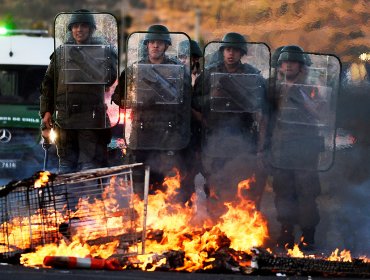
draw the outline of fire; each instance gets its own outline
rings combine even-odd
[[[46,244],[45,246],[41,246],[37,248],[37,252],[35,253],[22,254],[22,256],[20,260],[21,264],[29,266],[36,266],[42,264],[45,257],[48,256],[61,256],[84,257],[95,257],[108,258],[114,251],[117,245],[117,242],[113,242],[98,246],[90,246],[86,244],[81,244],[78,240],[74,241],[67,245],[65,241],[63,239],[57,247],[56,244]]]
[[[287,254],[288,255],[292,257],[301,258],[305,257],[305,256],[301,250],[299,248],[298,244],[295,244],[293,248],[294,249],[288,249]]]
[[[174,169],[174,176],[165,178],[164,182],[165,192],[159,191],[148,197],[147,226],[149,236],[159,232],[159,237],[154,239],[148,238],[145,245],[146,254],[137,256],[135,261],[142,270],[154,269],[166,262],[165,253],[176,251],[183,252],[184,256],[182,265],[176,269],[190,271],[213,268],[211,264],[215,258],[211,255],[224,246],[237,251],[246,251],[255,246],[261,246],[268,235],[267,230],[267,224],[261,214],[256,211],[254,203],[242,195],[243,191],[249,188],[250,179],[243,181],[239,184],[237,201],[225,203],[228,210],[217,222],[213,222],[201,213],[202,203],[197,197],[193,196],[192,207],[176,201],[180,188],[180,173]],[[136,213],[138,222],[143,219],[141,215],[144,205],[139,196],[135,196],[133,201],[122,199],[128,197],[125,182],[119,181],[114,177],[105,188],[102,199],[96,199],[92,203],[87,199],[80,199],[77,209],[72,216],[79,219],[75,227],[70,229],[73,234],[72,241],[68,244],[63,240],[57,244],[50,244],[37,248],[36,252],[22,255],[22,265],[42,265],[42,260],[47,256],[64,256],[84,257],[88,256],[106,258],[116,253],[119,248],[117,242],[98,246],[90,246],[84,241],[106,236],[107,232],[94,225],[106,224],[110,235],[115,236],[119,234],[124,234],[128,226],[122,218],[126,213],[122,213],[119,207],[120,204],[135,204]],[[107,212],[109,218],[104,218],[103,212]],[[84,217],[81,213],[89,213],[88,217]],[[59,221],[64,221],[62,216]]]
[[[45,212],[41,213],[41,209],[34,214],[28,218],[29,217],[16,217],[9,221],[5,222],[0,226],[8,229],[7,235],[0,234],[0,244],[9,244],[9,247],[14,250],[25,249],[31,247],[30,240],[39,240],[43,238],[48,238],[52,243],[57,241],[53,234],[45,236],[45,232],[49,233],[53,233],[57,232],[56,225],[51,223],[46,223],[45,220],[51,220],[56,217],[59,220],[63,219],[60,214],[53,212]],[[30,225],[31,231],[22,230]]]
[[[227,210],[217,221],[211,220],[205,213],[207,209],[202,199],[194,194],[190,204],[185,205],[177,200],[180,189],[180,173],[174,169],[174,176],[165,178],[163,185],[165,191],[157,190],[154,195],[149,195],[147,208],[145,254],[131,254],[128,258],[130,265],[147,271],[154,270],[158,267],[166,266],[171,255],[179,261],[173,269],[180,271],[195,271],[213,269],[217,255],[224,254],[231,258],[241,267],[251,267],[252,261],[244,256],[253,252],[254,248],[263,246],[268,234],[267,222],[261,214],[256,209],[254,202],[248,199],[245,194],[254,178],[250,178],[239,182],[237,196],[235,201],[224,202]],[[135,251],[135,244],[127,244],[123,246],[119,238],[109,238],[133,233],[132,222],[136,224],[135,230],[142,231],[140,223],[144,218],[144,202],[139,195],[130,196],[127,181],[117,177],[112,177],[105,187],[101,198],[97,197],[93,201],[87,197],[79,201],[75,212],[69,214],[67,219],[66,213],[49,213],[50,216],[57,217],[57,225],[53,224],[48,225],[40,219],[41,213],[37,212],[28,219],[20,220],[16,218],[6,223],[10,230],[8,236],[2,236],[0,231],[0,243],[6,244],[10,239],[13,246],[19,248],[29,248],[31,244],[22,244],[23,240],[29,240],[29,232],[19,232],[19,225],[26,223],[32,223],[32,238],[40,238],[44,232],[51,232],[56,234],[55,238],[48,244],[37,247],[35,252],[21,255],[21,263],[26,266],[42,266],[46,256],[61,256],[105,259]],[[327,260],[351,261],[350,253],[346,251],[339,253],[337,249]],[[70,239],[60,231],[60,225],[69,221],[76,219],[76,223],[71,223],[69,229]],[[301,258],[306,257],[296,244],[293,249],[286,252],[289,256]],[[43,174],[39,180],[45,183],[45,179]],[[123,264],[121,268],[125,269],[127,265]],[[135,210],[130,210],[134,204]]]
[[[267,230],[267,224],[260,213],[256,211],[254,203],[242,196],[242,191],[249,188],[249,184],[251,180],[242,181],[238,186],[238,200],[234,202],[229,202],[225,203],[228,209],[226,213],[220,217],[220,221],[210,226],[210,219],[205,219],[200,225],[196,215],[195,208],[185,208],[180,204],[169,203],[175,200],[175,196],[180,188],[180,178],[178,172],[173,178],[166,178],[164,183],[167,187],[167,193],[157,192],[155,196],[149,197],[148,212],[148,226],[158,229],[163,230],[163,238],[160,243],[151,241],[146,243],[146,250],[154,254],[164,252],[171,250],[180,250],[184,251],[184,265],[176,270],[183,270],[192,271],[200,269],[206,269],[205,264],[214,260],[210,253],[217,251],[225,241],[230,249],[247,251],[255,246],[261,246],[268,235]],[[149,256],[137,256],[143,263],[142,269],[145,269]],[[149,258],[154,258],[151,254]]]
[[[231,239],[231,243],[230,247],[236,250],[247,251],[251,248],[261,246],[266,238],[268,237],[267,223],[261,215],[255,208],[254,202],[243,197],[242,192],[250,188],[250,184],[254,178],[242,181],[238,185],[238,203],[225,203],[228,209],[227,213],[221,217],[221,223],[217,226]]]
[[[352,262],[352,259],[351,252],[347,250],[342,250],[340,253],[338,248],[332,252],[330,256],[326,258],[326,260],[331,261],[348,262]],[[315,256],[313,255],[305,255],[299,248],[298,244],[295,244],[293,248],[294,249],[288,249],[287,254],[289,256],[297,258],[315,258]],[[364,256],[359,258],[360,259],[365,263],[369,262],[368,258]]]
[[[328,258],[328,260],[335,261],[341,261],[348,262],[352,262],[352,260],[351,253],[349,251],[345,250],[341,251],[338,255],[339,249],[336,249]]]
[[[362,53],[359,57],[361,61],[370,61],[370,53]]]
[[[40,176],[39,179],[36,180],[34,184],[34,188],[40,188],[46,186],[46,185],[49,181],[49,176],[51,175],[50,172],[46,171],[42,172],[40,172]]]

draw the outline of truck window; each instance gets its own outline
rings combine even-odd
[[[39,104],[40,89],[40,85],[46,71],[47,66],[39,66],[17,65],[0,65],[0,104]]]

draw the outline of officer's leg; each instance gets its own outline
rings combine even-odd
[[[235,187],[236,189],[235,181],[230,180],[229,173],[224,169],[227,160],[223,158],[210,158],[209,164],[211,168],[209,170],[206,175],[207,184],[208,190],[208,212],[215,222],[217,221],[221,215],[226,214],[227,208],[224,204],[225,201],[229,202],[235,199]]]
[[[171,153],[166,155],[169,160],[170,165],[166,167],[165,175],[166,177],[170,176],[174,176],[174,170],[178,170],[180,177],[180,185],[176,197],[176,203],[185,203],[190,200],[191,196],[194,191],[194,175],[192,173],[186,160],[186,156],[191,153],[188,149],[177,151],[171,151]]]
[[[112,138],[112,133],[110,128],[106,129],[98,130],[96,132],[98,139],[95,152],[95,159],[100,167],[107,167],[108,165],[108,145],[110,142]]]
[[[79,153],[79,157],[78,161],[80,170],[86,170],[93,169],[101,167],[100,163],[100,159],[96,158],[97,154],[97,150],[102,149],[100,141],[100,136],[98,130],[78,130]],[[99,179],[95,180],[92,180],[75,184],[74,195],[79,198],[85,199],[89,199],[89,203],[93,203],[95,198],[100,200],[103,190],[104,186],[104,182]]]
[[[107,167],[109,166],[108,161],[108,144],[110,143],[112,136],[111,129],[109,128],[107,129],[100,129],[95,131],[97,139],[97,144],[95,148],[95,156],[94,161],[95,161],[98,168],[102,168]],[[102,178],[98,179],[98,186],[100,187],[101,191],[102,192],[103,192],[105,187],[109,184],[109,178]],[[99,197],[100,199],[100,194]]]
[[[75,172],[77,168],[78,156],[78,146],[77,137],[75,131],[71,130],[67,130],[59,128],[57,128],[58,137],[56,142],[57,152],[59,159],[59,174]]]
[[[297,171],[297,177],[296,175],[298,202],[299,224],[301,228],[303,240],[301,248],[309,250],[313,249],[315,241],[314,238],[316,226],[318,225],[320,219],[319,212],[316,200],[321,191],[320,183],[319,179],[318,172],[312,171]]]
[[[102,144],[99,141],[99,135],[97,131],[95,130],[79,130],[78,132],[79,150],[79,161],[78,159],[79,165],[81,170],[86,170],[90,169],[99,168],[99,163],[97,159],[96,158],[96,153],[97,147]]]
[[[192,126],[191,139],[187,147],[183,150],[181,152],[182,157],[185,168],[184,172],[181,173],[185,175],[182,181],[182,185],[181,185],[183,197],[183,202],[190,201],[192,195],[195,191],[195,179],[197,175],[198,180],[201,178],[205,179],[205,173],[203,169],[201,157],[201,135],[200,133],[201,129],[196,122],[192,122]],[[203,183],[202,189],[197,192],[205,192],[204,185]]]
[[[241,174],[242,176],[240,179],[246,180],[245,179],[254,177],[254,180],[250,180],[250,185],[248,190],[246,191],[247,199],[253,201],[255,206],[259,211],[262,198],[262,195],[264,191],[268,175],[267,170],[261,167],[256,164],[258,159],[255,155],[248,155],[247,159],[245,159],[237,166],[244,166],[244,170]]]
[[[163,152],[161,152],[153,150],[144,150],[142,151],[136,151],[136,158],[138,162],[142,162],[147,165],[150,166],[150,178],[149,182],[150,188],[150,193],[155,193],[156,190],[164,190],[162,185],[164,180],[164,177],[163,166],[165,163],[166,158],[164,157],[163,156]]]
[[[180,175],[179,185],[177,191],[178,194],[181,190],[181,180],[183,168],[184,168],[182,163],[181,156],[177,151],[157,151],[152,153],[147,159],[147,163],[151,166],[151,180],[150,180],[152,187],[152,191],[160,190],[166,193],[168,186],[164,185],[165,178],[176,176],[177,171]],[[174,202],[180,202],[181,200],[180,196],[176,196]]]
[[[58,137],[56,143],[59,160],[59,173],[71,173],[77,171],[78,161],[78,141],[77,134],[75,130],[68,130],[57,128],[57,133]],[[67,208],[74,211],[78,203],[79,196],[75,194],[79,192],[75,190],[75,184],[67,184],[64,189],[59,188],[63,194],[63,201],[66,200],[67,204]]]
[[[295,178],[294,171],[285,170],[279,169],[274,169],[273,174],[273,182],[272,186],[275,193],[275,205],[277,212],[277,220],[281,223],[281,227],[280,236],[278,237],[277,244],[278,246],[283,248],[286,246],[292,248],[294,244],[294,226],[297,222],[298,217],[297,212],[298,207],[296,194],[294,182]]]
[[[268,175],[266,171],[258,168],[255,171],[255,182],[251,183],[250,190],[250,198],[255,204],[257,210],[261,210],[260,209],[262,198],[265,188]]]
[[[133,168],[133,189],[134,193],[138,195],[143,199],[144,189],[144,183],[145,171],[144,167]],[[124,164],[143,163],[145,164],[140,156],[140,151],[134,150],[128,148],[123,159]],[[152,171],[150,169],[150,177],[151,175]]]

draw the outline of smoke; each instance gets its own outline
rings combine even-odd
[[[318,228],[318,240],[321,247],[330,250],[337,248],[350,250],[353,256],[370,255],[370,178],[370,142],[368,133],[370,124],[370,115],[369,111],[370,103],[369,89],[362,85],[357,87],[351,86],[344,87],[342,91],[337,109],[337,126],[345,131],[356,140],[353,145],[347,147],[336,151],[334,165],[329,171],[321,173],[322,194],[318,201],[319,201],[321,216],[321,221]]]
[[[329,254],[338,248],[342,250],[350,250],[353,257],[366,256],[370,255],[370,200],[370,138],[368,134],[370,130],[370,100],[369,89],[351,86],[343,89],[338,101],[337,112],[337,126],[341,132],[341,137],[357,140],[347,145],[343,145],[335,152],[334,163],[328,171],[320,172],[321,194],[317,200],[321,218],[315,234],[317,252]],[[241,122],[224,123],[218,131],[207,135],[203,152],[202,158],[207,180],[207,184],[211,191],[209,197],[211,201],[225,201],[234,199],[238,181],[253,176],[256,165],[256,159],[251,156],[244,147],[252,147],[252,142],[239,142],[234,139],[242,139],[241,135],[235,132],[246,125]],[[278,234],[280,226],[276,221],[276,211],[273,199],[274,195],[270,188],[266,188],[263,194],[261,211],[269,221],[269,230],[271,235]],[[216,202],[211,210],[212,215],[222,214],[222,204]],[[264,191],[265,183],[267,178],[262,176],[259,180],[260,190]],[[219,206],[221,210],[217,214]]]
[[[204,175],[207,179],[207,186],[209,190],[208,196],[212,209],[207,209],[215,220],[227,210],[223,203],[226,202],[234,201],[237,195],[237,187],[239,182],[246,179],[254,177],[256,174],[257,165],[255,137],[253,130],[258,128],[253,127],[254,122],[249,114],[234,114],[231,116],[226,113],[217,113],[218,120],[210,117],[207,120],[209,126],[204,138],[202,149],[202,163]],[[260,184],[251,183],[251,188],[245,195],[252,200],[257,200],[257,195],[260,191]],[[266,180],[262,179],[261,182]]]
[[[368,213],[370,213],[370,206],[369,202],[370,196],[369,190],[370,186],[370,179],[359,184],[355,184],[349,180],[352,180],[341,173],[349,166],[345,164],[338,164],[329,172],[321,177],[323,188],[323,195],[318,199],[319,203],[321,215],[321,221],[318,230],[318,242],[321,248],[328,251],[333,250],[336,248],[350,250],[353,256],[360,256],[365,255],[369,256],[370,252],[370,218]],[[343,155],[337,157],[337,160],[346,160],[345,152]]]

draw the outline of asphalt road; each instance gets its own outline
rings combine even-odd
[[[107,279],[115,280],[114,279],[126,280],[124,279],[137,280],[159,279],[164,280],[168,279],[185,280],[227,280],[250,279],[261,279],[265,280],[274,279],[309,279],[326,279],[328,278],[304,276],[290,276],[273,274],[271,275],[251,275],[231,274],[191,273],[169,272],[150,272],[126,270],[124,271],[83,270],[41,269],[28,268],[20,266],[6,265],[0,265],[0,280],[60,280],[64,279],[77,280],[92,279],[90,280]],[[330,279],[344,279],[343,277],[337,278],[330,277]],[[355,278],[344,278],[347,279],[357,279]]]

